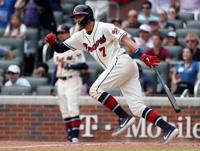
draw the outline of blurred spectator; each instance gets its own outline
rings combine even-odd
[[[24,7],[26,3],[27,2],[30,0],[16,0],[14,7],[15,9],[15,13],[20,16],[22,16],[22,14]]]
[[[3,58],[7,60],[12,60],[14,58],[14,54],[13,51],[8,48],[4,46],[1,46],[0,44],[0,58]]]
[[[152,6],[151,2],[147,1],[146,1],[142,3],[142,12],[143,13],[139,14],[138,18],[139,22],[144,23],[149,23],[147,22],[151,19],[153,19],[157,17],[153,15],[152,14],[151,10]]]
[[[171,31],[169,32],[168,32],[167,36],[163,41],[163,45],[166,46],[174,46],[179,45],[176,33],[177,32]]]
[[[158,18],[153,18],[149,19],[149,25],[151,29],[151,33],[152,35],[158,33],[159,33],[159,23]]]
[[[138,15],[136,10],[132,9],[128,11],[128,14],[127,19],[122,22],[122,29],[129,28],[139,28],[140,24],[141,25],[138,21]]]
[[[186,46],[191,49],[192,49],[193,53],[193,59],[196,61],[200,61],[200,48],[198,48],[199,40],[199,38],[197,34],[195,33],[191,33],[193,32],[189,33],[188,33],[185,38]]]
[[[111,23],[120,28],[121,28],[122,24],[122,21],[121,20],[116,18],[116,19],[111,20]]]
[[[149,49],[147,52],[148,55],[151,55],[156,56],[160,58],[160,60],[165,61],[169,61],[171,60],[170,57],[168,50],[163,47],[162,46],[163,37],[159,34],[156,34],[152,35],[153,44],[153,48]]]
[[[143,92],[145,96],[150,96],[154,95],[156,91],[156,87],[157,85],[156,81],[152,80],[151,77],[148,76],[144,74],[141,66],[139,63],[137,63],[139,71],[140,78],[142,89],[143,87]]]
[[[24,6],[23,13],[23,20],[25,25],[29,27],[37,27],[39,24],[39,15],[37,6],[35,2],[33,1],[35,0],[28,0]]]
[[[156,12],[160,9],[167,11],[171,5],[171,0],[149,0],[152,4],[152,11],[155,11]]]
[[[159,28],[164,28],[169,30],[170,31],[174,31],[175,29],[175,25],[172,23],[168,22],[167,18],[167,14],[164,10],[160,9],[158,11]]]
[[[44,28],[53,32],[57,31],[56,30],[56,24],[55,19],[53,13],[53,11],[50,4],[49,0],[35,0],[33,1],[37,4],[39,13],[39,21],[43,28]]]
[[[1,0],[0,3],[0,28],[5,28],[9,21],[11,15],[13,14],[14,10],[14,5],[16,0]]]
[[[11,17],[10,21],[7,26],[6,28],[3,36],[9,38],[25,38],[26,34],[26,29],[27,31],[26,25],[23,24],[21,20],[20,16],[19,16],[15,14],[14,13]]]
[[[178,19],[177,13],[175,9],[176,8],[170,7],[168,11],[167,12],[167,16],[168,20],[174,20]]]
[[[194,93],[194,85],[197,79],[198,75],[200,72],[199,67],[199,63],[195,61],[193,61],[193,53],[192,49],[188,48],[184,48],[182,52],[183,63],[180,63],[176,68],[176,70],[174,74],[173,72],[172,79],[172,87],[174,87],[175,91],[174,93],[177,94],[182,94],[185,89],[188,89],[190,95]]]
[[[171,0],[171,7],[175,8],[176,12],[179,12],[180,10],[180,0]]]
[[[15,65],[10,65],[7,70],[8,78],[9,76],[9,82],[8,80],[5,84],[5,86],[25,86],[29,87],[31,86],[29,82],[25,78],[21,78],[20,75],[20,70],[19,66]]]
[[[61,5],[61,1],[63,0],[49,0],[50,2],[51,7],[53,11],[62,11]]]
[[[94,13],[94,18],[98,21],[107,21],[107,19],[109,12],[109,2],[110,1],[106,0],[101,1],[103,0],[86,0],[85,4],[91,7]]]
[[[153,48],[153,43],[151,37],[151,29],[149,25],[145,24],[142,25],[138,28],[140,29],[139,33],[139,37],[134,37],[134,41],[136,42],[137,46],[143,48],[145,50],[147,48]]]
[[[33,73],[32,76],[35,77],[48,77],[48,70],[49,68],[47,64],[42,62],[40,63],[36,66],[36,68]]]
[[[200,0],[179,0],[180,6],[180,12],[185,12],[192,13],[190,12],[194,13],[195,18],[197,21],[198,15],[200,12]]]

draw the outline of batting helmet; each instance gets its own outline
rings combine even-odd
[[[87,23],[91,21],[94,21],[94,17],[92,9],[87,5],[82,4],[78,5],[74,8],[73,13],[74,14],[70,17],[74,18],[76,15],[85,15],[83,19],[80,21],[79,25],[83,27],[86,26]]]

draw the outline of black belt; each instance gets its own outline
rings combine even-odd
[[[58,77],[58,79],[65,80],[67,80],[73,77],[74,76],[68,76],[66,77]]]

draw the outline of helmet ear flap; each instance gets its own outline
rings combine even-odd
[[[82,20],[81,20],[79,24],[81,24],[79,25],[83,27],[86,26],[86,24],[90,21],[94,21],[93,15],[91,14],[86,15]]]

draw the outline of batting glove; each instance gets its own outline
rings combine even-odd
[[[56,36],[52,33],[50,33],[45,36],[45,40],[50,46],[54,44],[55,42]]]
[[[160,62],[160,60],[157,56],[153,56],[143,53],[141,49],[139,47],[135,54],[137,55],[135,56],[138,56],[140,60],[144,62],[147,66],[152,67],[158,66]]]

